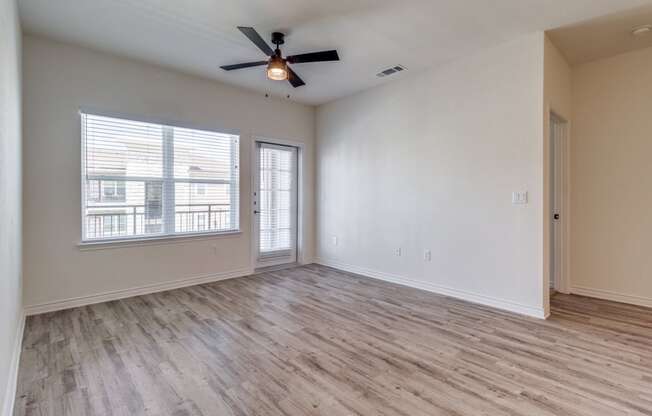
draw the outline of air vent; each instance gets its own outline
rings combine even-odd
[[[400,65],[397,65],[383,70],[375,75],[378,77],[384,77],[392,75],[402,71],[406,70],[406,68]]]

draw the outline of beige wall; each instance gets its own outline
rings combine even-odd
[[[208,278],[250,271],[252,257],[250,228],[251,146],[254,135],[305,142],[305,186],[302,190],[305,219],[303,239],[305,243],[304,261],[311,261],[313,254],[313,164],[314,108],[283,100],[267,99],[261,94],[253,93],[214,82],[185,75],[150,65],[32,36],[24,36],[25,189],[25,262],[25,303],[28,309],[38,305],[136,288],[156,286],[193,278]],[[207,128],[236,130],[241,132],[241,235],[179,241],[174,243],[84,251],[77,245],[80,240],[80,134],[78,110],[82,106],[106,111],[182,122]]]
[[[0,414],[9,415],[14,393],[20,332],[22,320],[21,223],[21,135],[20,58],[21,44],[20,31],[15,0],[1,0],[0,5]]]
[[[439,69],[419,74],[319,107],[317,113],[318,160],[317,169],[318,198],[317,211],[318,230],[317,251],[321,262],[376,277],[540,317],[545,314],[543,264],[543,88],[544,34],[536,33],[474,54]],[[512,205],[512,191],[529,191],[529,205]],[[432,261],[424,261],[425,249],[431,250]],[[403,255],[395,256],[395,250],[400,247]]]
[[[572,187],[571,275],[574,292],[652,306],[652,161],[652,47],[581,65],[573,69]]]
[[[572,76],[571,69],[567,61],[553,43],[546,36],[544,46],[544,94],[545,106],[544,110],[547,114],[551,111],[569,121],[572,114],[572,97],[571,90]]]

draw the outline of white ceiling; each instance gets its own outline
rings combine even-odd
[[[565,56],[571,65],[575,65],[639,49],[652,47],[652,33],[640,36],[633,36],[631,32],[634,27],[643,25],[652,24],[652,4],[641,7],[619,12],[559,28],[548,32],[549,37]]]
[[[18,0],[22,23],[25,31],[138,59],[259,91],[279,95],[291,94],[291,99],[308,104],[319,104],[450,61],[468,53],[531,31],[549,29],[613,12],[651,3],[651,0]],[[261,67],[226,73],[219,66],[264,58],[261,52],[236,29],[238,25],[255,27],[266,39],[272,31],[281,30],[288,34],[283,50],[285,55],[328,49],[338,49],[341,62],[294,65],[294,69],[308,84],[295,90],[287,83],[267,80]],[[398,64],[405,65],[409,71],[380,80],[374,75],[380,70]]]

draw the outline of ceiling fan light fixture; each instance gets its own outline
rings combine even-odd
[[[316,62],[339,61],[339,56],[336,50],[330,50],[292,55],[284,58],[279,46],[284,44],[284,34],[280,32],[274,32],[272,35],[272,42],[276,47],[275,51],[267,44],[253,27],[238,26],[238,29],[270,59],[260,61],[246,62],[238,64],[221,66],[222,70],[229,71],[261,66],[267,66],[266,71],[266,76],[271,80],[278,80],[280,81],[287,80],[295,89],[306,84],[288,64],[298,64]]]
[[[284,59],[278,56],[273,56],[270,60],[268,65],[267,72],[267,77],[271,80],[283,81],[288,79],[288,73],[287,64]]]

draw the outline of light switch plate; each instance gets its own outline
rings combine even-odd
[[[516,205],[527,204],[528,202],[528,192],[526,191],[516,191],[512,193],[512,204]]]

